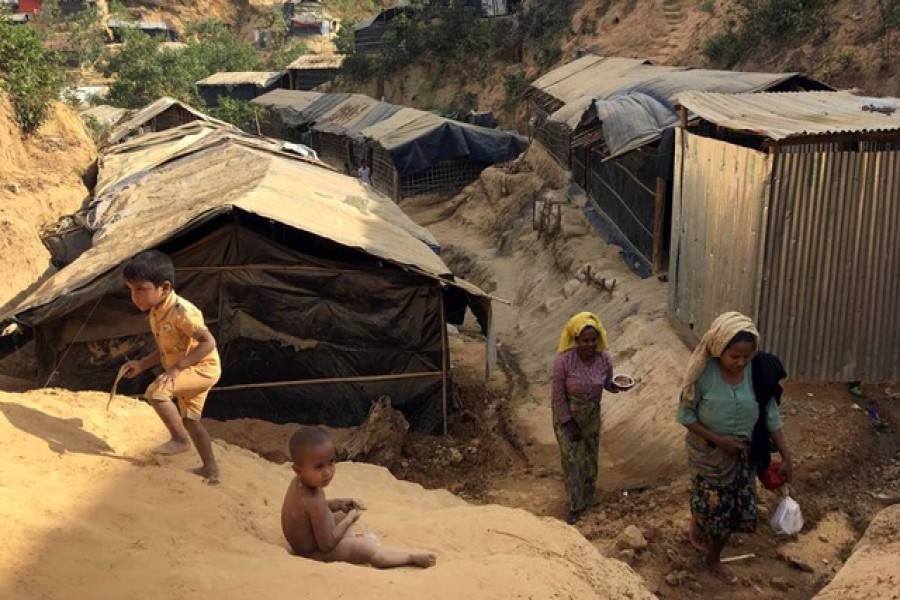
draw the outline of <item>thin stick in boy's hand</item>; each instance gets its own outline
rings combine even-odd
[[[382,547],[374,535],[353,535],[348,530],[359,518],[365,507],[359,500],[346,498],[327,500],[324,491],[335,475],[335,447],[330,437],[324,430],[314,427],[306,427],[295,433],[290,440],[290,454],[296,476],[287,490],[282,511],[282,526],[283,532],[293,551],[300,556],[326,562],[340,561],[355,564],[366,564],[379,568],[406,566],[430,567],[436,565],[435,553],[418,550],[395,550]]]
[[[117,387],[121,380],[125,375],[128,369],[129,363],[124,363],[120,368],[115,379],[111,390],[106,408],[106,412],[108,412],[112,401],[116,394]]]

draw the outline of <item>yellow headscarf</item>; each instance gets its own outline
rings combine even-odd
[[[597,352],[605,351],[608,347],[607,334],[599,318],[591,312],[583,312],[575,315],[569,319],[562,331],[558,345],[558,353],[563,353],[577,346],[577,337],[588,327],[595,329],[598,333]]]
[[[694,385],[706,367],[710,358],[719,358],[731,340],[740,332],[747,332],[754,336],[758,349],[760,336],[752,319],[738,312],[728,312],[720,315],[714,320],[694,350],[690,359],[681,384],[683,402],[693,403],[694,397]]]

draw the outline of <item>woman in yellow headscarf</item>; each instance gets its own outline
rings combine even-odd
[[[682,391],[678,412],[678,421],[687,428],[688,461],[693,473],[693,483],[690,502],[692,519],[689,535],[691,543],[706,554],[707,567],[727,584],[735,584],[738,578],[721,560],[721,553],[733,531],[751,532],[756,529],[757,511],[754,472],[771,460],[770,438],[783,457],[778,470],[788,481],[792,475],[792,463],[782,431],[782,424],[778,401],[781,395],[779,381],[786,376],[779,360],[773,355],[759,352],[759,332],[751,319],[737,312],[728,312],[716,318],[695,349],[682,382]]]
[[[600,405],[603,389],[615,393],[621,390],[613,381],[613,364],[607,349],[607,335],[597,315],[584,311],[572,317],[562,331],[553,367],[552,384],[552,409],[554,430],[559,444],[564,482],[569,502],[569,512],[566,521],[573,525],[585,510],[593,506],[597,478],[600,428]]]

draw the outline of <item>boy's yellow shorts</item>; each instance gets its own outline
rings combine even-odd
[[[167,400],[176,401],[181,417],[185,419],[197,420],[201,419],[203,408],[209,392],[219,379],[219,373],[213,375],[200,372],[195,368],[191,367],[180,372],[174,383],[170,383],[163,386],[154,381],[146,390],[144,396],[148,400],[163,401]]]

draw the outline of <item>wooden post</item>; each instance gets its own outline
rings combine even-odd
[[[688,110],[683,106],[679,106],[680,120],[680,126],[682,129],[686,129],[688,125]]]
[[[447,387],[447,335],[446,316],[444,304],[443,290],[438,286],[440,313],[441,335],[441,377],[442,399],[443,429],[443,436],[448,435],[448,410]]]
[[[665,212],[666,190],[666,182],[662,177],[657,177],[654,210],[653,237],[653,269],[654,273],[658,273],[662,271],[663,267],[663,252],[664,228]]]

